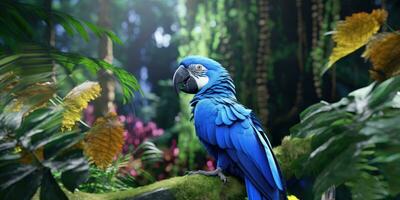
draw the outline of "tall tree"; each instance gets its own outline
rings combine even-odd
[[[102,89],[101,96],[95,102],[95,110],[94,114],[98,117],[99,116],[103,116],[111,111],[115,111],[115,106],[114,102],[115,98],[115,83],[112,76],[112,72],[108,70],[102,70],[98,72],[99,82]],[[99,58],[111,64],[113,61],[113,43],[109,36],[103,35],[100,39],[99,44],[99,48],[98,55],[99,53]],[[98,18],[98,25],[105,28],[109,29],[111,28],[110,9],[110,0],[98,0],[99,5]]]
[[[55,45],[55,35],[53,22],[52,15],[52,9],[53,1],[51,0],[44,0],[43,2],[43,6],[45,9],[49,14],[49,16],[46,21],[47,26],[45,32],[44,38],[47,43],[51,46],[54,47]]]
[[[269,4],[268,0],[259,0],[259,29],[258,44],[257,53],[256,70],[257,72],[256,77],[257,99],[257,104],[260,117],[264,127],[267,127],[268,117],[268,103],[269,95],[267,83],[267,68],[269,64],[268,60],[271,54],[270,39],[270,31],[268,26],[269,24]]]

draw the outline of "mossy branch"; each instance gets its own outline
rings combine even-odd
[[[215,177],[208,177],[200,175],[194,175],[190,176],[186,176],[176,177],[161,181],[145,186],[117,192],[113,192],[102,194],[91,194],[82,192],[68,193],[69,200],[76,200],[80,199],[91,200],[118,200],[122,199],[127,200],[156,200],[160,199],[167,200],[171,200],[175,199],[180,200],[193,200],[216,199],[244,199],[246,195],[245,187],[240,181],[233,177],[228,177],[228,182],[225,184],[219,179]]]
[[[81,192],[77,192],[73,193],[67,192],[69,199],[74,200],[82,199],[93,200],[118,200],[122,199],[127,200],[156,200],[160,199],[165,200],[174,200],[172,199],[183,200],[226,199],[245,199],[246,191],[242,182],[233,177],[228,177],[228,181],[225,185],[218,177],[208,177],[200,175],[194,175],[188,176],[175,177],[170,179],[164,180],[145,186],[117,192],[113,192],[102,194],[93,194]],[[308,139],[285,137],[281,146],[274,148],[274,152],[277,158],[283,172],[288,179],[291,175],[295,175],[300,168],[301,160],[307,157],[310,151],[310,139]]]

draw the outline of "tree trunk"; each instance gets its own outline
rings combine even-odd
[[[55,47],[55,34],[53,21],[52,16],[52,4],[53,4],[52,0],[44,0],[43,2],[43,6],[47,13],[48,11],[49,15],[49,17],[46,21],[47,26],[46,27],[44,37],[44,41],[51,47]],[[52,66],[53,64],[52,71],[52,78],[53,82],[56,82],[56,64],[53,60],[52,62]]]
[[[49,46],[54,47],[55,45],[55,37],[54,26],[51,13],[52,11],[52,0],[44,0],[43,5],[44,9],[45,7],[46,12],[50,13],[49,17],[46,21],[47,26],[44,38],[46,42],[47,42]]]
[[[269,66],[268,60],[271,54],[270,39],[271,34],[268,26],[269,20],[269,4],[268,0],[259,0],[259,33],[257,54],[256,71],[257,72],[256,76],[257,98],[257,102],[259,114],[262,123],[265,128],[267,127],[268,117],[269,112],[268,111],[268,107],[269,93],[267,83],[268,82],[267,69]]]
[[[106,70],[100,70],[98,73],[98,77],[99,83],[102,89],[101,95],[95,102],[95,109],[94,113],[96,117],[102,116],[111,111],[115,111],[114,98],[115,100],[115,82],[110,71]],[[111,40],[108,36],[104,35],[100,38],[99,45],[99,58],[109,63],[113,63],[113,44]],[[104,28],[109,29],[111,28],[110,11],[110,0],[98,0],[99,6],[99,10],[98,15],[99,19],[98,21],[98,25]]]

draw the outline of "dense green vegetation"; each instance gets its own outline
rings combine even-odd
[[[192,54],[207,56],[220,61],[234,79],[239,101],[256,112],[268,132],[279,162],[287,180],[288,193],[303,199],[320,199],[322,195],[334,193],[337,199],[399,199],[400,154],[399,141],[400,77],[400,40],[399,31],[400,3],[393,0],[365,1],[317,0],[276,1],[262,0],[241,1],[237,0],[204,1],[200,0],[122,0],[118,1],[96,0],[58,1],[54,0],[26,1],[2,0],[0,4],[0,199],[80,199],[115,199],[132,197],[165,188],[177,199],[194,199],[207,189],[209,198],[243,198],[244,191],[239,181],[232,179],[232,188],[217,183],[218,179],[182,176],[189,170],[199,169],[210,170],[215,168],[215,161],[208,156],[198,140],[191,119],[190,102],[192,95],[174,94],[171,79],[179,59]]]

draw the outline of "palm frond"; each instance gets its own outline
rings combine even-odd
[[[17,1],[8,0],[0,1],[0,26],[5,28],[0,30],[0,37],[6,41],[6,44],[13,44],[20,41],[31,42],[35,31],[34,23],[31,21],[38,21],[47,22],[50,20],[55,24],[59,24],[63,27],[67,34],[71,36],[78,35],[88,42],[89,38],[89,30],[93,32],[97,37],[108,36],[115,43],[122,44],[121,40],[111,31],[97,26],[89,22],[77,19],[72,16],[65,13],[53,10],[49,11],[42,7]]]

